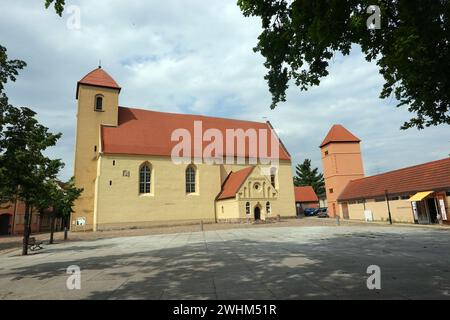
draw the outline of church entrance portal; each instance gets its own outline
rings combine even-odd
[[[256,206],[254,210],[254,217],[255,221],[258,220],[260,220],[260,207],[258,206]]]

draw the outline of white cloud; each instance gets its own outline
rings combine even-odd
[[[67,165],[61,177],[67,179],[72,173],[76,106],[75,95],[76,81],[96,66],[100,58],[104,67],[123,88],[120,101],[121,105],[175,112],[183,112],[264,121],[267,117],[277,129],[297,163],[306,157],[313,159],[314,165],[321,166],[318,146],[333,123],[341,123],[363,140],[362,146],[366,170],[370,174],[445,157],[450,153],[450,131],[448,126],[420,130],[399,131],[399,127],[410,116],[406,110],[395,108],[395,101],[377,99],[383,82],[375,65],[365,61],[356,47],[348,57],[336,56],[330,68],[330,74],[320,86],[305,93],[293,85],[288,92],[288,101],[274,110],[269,109],[271,98],[263,77],[266,72],[261,55],[252,52],[260,31],[259,19],[243,17],[234,1],[220,0],[207,2],[198,0],[182,1],[175,0],[163,1],[93,1],[83,0],[70,2],[81,7],[81,30],[70,30],[66,27],[67,13],[61,18],[51,11],[44,10],[43,1],[16,0],[2,4],[1,37],[0,43],[8,48],[9,56],[27,61],[28,65],[15,84],[8,87],[11,101],[17,105],[27,105],[36,110],[42,122],[54,131],[63,132],[63,139],[49,152],[53,157],[63,158]]]

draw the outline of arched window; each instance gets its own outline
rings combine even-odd
[[[246,207],[246,214],[249,215],[250,213],[250,202],[246,202],[245,209]]]
[[[276,175],[276,170],[277,172],[276,168],[271,168],[270,173],[270,180],[273,187],[275,187]]]
[[[103,109],[103,96],[101,95],[96,95],[95,98],[95,111],[102,111]]]
[[[150,193],[151,187],[151,169],[150,165],[146,164],[145,164],[141,166],[139,174],[139,193],[143,194]]]
[[[192,166],[188,166],[186,170],[186,193],[195,193],[196,191],[196,169]]]
[[[271,213],[271,209],[270,202],[266,202],[266,213],[269,215]]]

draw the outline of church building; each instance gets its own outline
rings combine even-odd
[[[118,106],[121,88],[109,74],[99,67],[78,81],[76,95],[78,103],[74,173],[76,186],[85,189],[75,204],[71,220],[71,230],[101,230],[204,222],[235,221],[254,221],[284,217],[296,217],[296,212],[290,154],[278,138],[270,123],[254,122],[203,116],[162,112]],[[183,145],[188,146],[189,161],[178,161],[173,155],[179,149],[182,133],[195,138],[193,142],[183,140]],[[212,142],[226,151],[214,148],[213,157],[204,157]],[[251,142],[252,132],[256,132],[257,143]],[[227,136],[226,141],[217,141],[220,135]],[[236,134],[230,143],[229,132]],[[201,139],[200,144],[196,142],[199,135]],[[186,153],[182,158],[186,160]]]

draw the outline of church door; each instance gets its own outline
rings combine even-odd
[[[255,221],[258,220],[260,220],[260,210],[259,206],[256,206],[254,210],[254,217]]]

